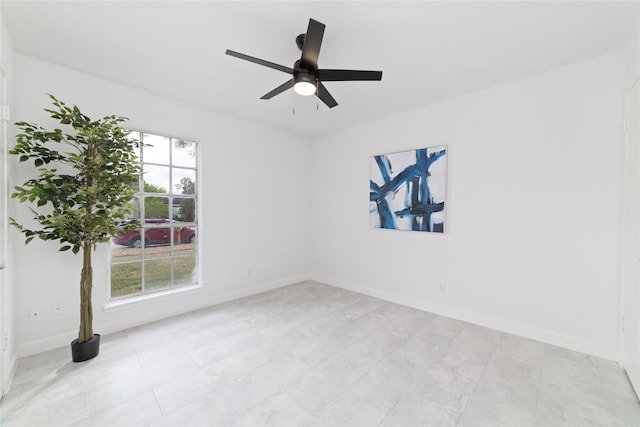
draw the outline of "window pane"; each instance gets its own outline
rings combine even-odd
[[[111,297],[115,298],[119,296],[134,294],[138,293],[142,291],[142,277],[141,262],[134,262],[136,263],[112,264],[111,269]]]
[[[193,198],[184,198],[174,197],[173,200],[173,220],[181,222],[196,222],[196,200]]]
[[[140,188],[140,181],[138,178],[138,180],[130,182],[129,185],[135,192],[138,192]]]
[[[133,207],[132,212],[128,217],[131,220],[139,220],[140,218],[140,198],[136,195],[131,202]]]
[[[194,142],[190,142],[182,140],[173,140],[173,144],[172,163],[175,166],[182,166],[196,168],[196,146]]]
[[[167,244],[158,244],[154,245],[151,245],[144,250],[144,255],[145,259],[160,258],[167,258],[171,257],[171,245]],[[148,228],[146,231],[153,230]],[[151,233],[147,233],[148,236]]]
[[[195,227],[176,227],[174,234],[174,256],[189,255],[195,255],[196,251],[197,231]]]
[[[145,287],[146,291],[162,289],[170,287],[171,281],[171,266],[172,262],[171,257],[167,259],[164,259],[145,261],[145,275],[144,273]]]
[[[170,177],[169,172],[170,168],[163,166],[145,165],[143,177],[144,179],[144,192],[149,193],[169,193],[170,183],[169,179]]]
[[[143,241],[141,230],[140,228],[137,229],[123,230],[117,233],[113,236],[112,241],[115,245],[122,247],[136,248],[138,249],[142,247],[142,239]],[[137,224],[139,220],[133,220],[131,221]]]
[[[170,161],[170,138],[148,134],[143,134],[143,140],[144,144],[143,149],[143,161],[146,163],[155,163],[169,165]]]
[[[131,132],[128,136],[130,140],[140,141],[140,136],[139,132]],[[140,147],[134,148],[134,153],[138,164],[142,164],[140,162],[140,148],[138,148]],[[133,182],[130,183],[130,185],[135,191],[139,191],[139,186],[140,184],[138,179],[137,181]]]
[[[111,259],[113,263],[118,263],[126,261],[131,261],[140,260],[142,255],[140,230],[126,230],[113,237],[111,243]]]
[[[140,163],[140,153],[141,149],[140,142],[140,133],[138,132],[132,132],[128,134],[128,139],[135,141],[138,143],[138,147],[133,147],[134,154],[137,159],[138,159],[138,163]]]
[[[174,286],[182,286],[192,284],[197,284],[196,256],[188,256],[186,257],[178,257],[174,258]]]
[[[153,221],[148,221],[148,219],[169,219],[169,210],[168,199],[167,197],[145,196],[144,200],[145,200],[144,208],[145,216],[145,223],[158,223]]]
[[[172,176],[174,188],[174,194],[196,194],[196,171],[191,169],[173,168],[172,170],[173,176]]]

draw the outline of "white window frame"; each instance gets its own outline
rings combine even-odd
[[[196,282],[191,284],[173,286],[173,272],[170,287],[156,290],[144,291],[144,276],[145,260],[174,259],[173,250],[173,232],[171,236],[171,255],[167,257],[145,259],[144,254],[144,244],[141,250],[141,256],[138,261],[141,265],[142,284],[143,292],[115,297],[111,296],[112,285],[111,281],[112,265],[112,256],[110,247],[107,251],[107,264],[108,268],[107,281],[107,303],[102,307],[107,312],[118,309],[127,305],[176,294],[181,294],[202,288],[202,245],[200,239],[203,230],[202,217],[202,182],[202,175],[201,144],[197,139],[173,136],[145,130],[131,129],[131,132],[137,132],[141,136],[147,134],[170,139],[172,144],[174,140],[182,140],[196,144],[196,163],[195,168],[196,179],[195,200],[196,214],[195,223],[186,223],[196,226]],[[144,183],[142,175],[139,181],[139,190],[135,197],[140,196],[139,216],[144,217],[144,196],[171,197],[181,197],[170,193],[144,193]],[[140,157],[143,169],[145,165],[142,149],[140,150]],[[175,166],[182,169],[195,169],[189,167]],[[172,187],[172,176],[170,172],[170,191]],[[174,167],[170,154],[170,168]],[[143,228],[154,228],[147,225]],[[149,162],[149,166],[157,164]]]

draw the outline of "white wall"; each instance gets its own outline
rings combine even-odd
[[[630,116],[633,103],[633,96],[638,97],[637,92],[631,92],[640,77],[640,26],[636,25],[624,51],[626,60],[626,75],[624,88],[625,98],[625,117],[626,123],[623,176],[623,221],[621,262],[622,266],[620,301],[621,313],[625,327],[620,336],[621,364],[624,368],[638,395],[640,395],[640,361],[638,355],[640,348],[640,285],[638,267],[638,259],[640,216],[638,212],[640,198],[638,174],[640,169],[639,164],[638,149],[640,145],[638,134],[634,129],[638,126],[638,117]]]
[[[15,258],[13,254],[14,242],[8,240],[7,244],[6,265],[5,269],[0,270],[0,334],[1,340],[7,340],[7,349],[0,340],[0,355],[1,360],[0,379],[0,396],[8,391],[11,378],[15,371],[17,355],[15,299],[15,282],[14,278],[15,266]],[[0,67],[5,75],[6,103],[12,110],[15,104],[14,77],[14,53],[11,39],[0,16]],[[7,148],[9,148],[13,135],[12,127],[8,125],[7,134]],[[14,213],[9,206],[8,215]],[[6,230],[0,229],[0,235],[4,234]],[[0,164],[0,174],[4,172]]]
[[[306,279],[310,270],[310,143],[299,137],[130,88],[25,56],[16,53],[17,92],[19,96],[14,119],[50,124],[43,108],[49,105],[48,92],[65,101],[79,106],[90,116],[117,114],[130,117],[127,127],[201,141],[202,177],[202,218],[199,240],[203,257],[202,272],[204,289],[151,301],[106,313],[101,308],[107,301],[107,252],[104,246],[99,248],[94,258],[94,330],[103,334],[252,293]],[[15,249],[17,261],[16,282],[20,284],[17,295],[19,350],[21,356],[68,344],[77,334],[78,321],[80,257],[58,252],[56,244],[35,240],[26,247],[20,243]],[[17,170],[12,184],[23,183],[29,176],[29,167],[22,164]],[[51,304],[64,304],[64,316],[51,317]],[[28,311],[33,308],[45,314],[40,321],[28,320]],[[27,204],[15,207],[21,220],[28,220]],[[14,231],[14,238],[23,239]]]
[[[627,64],[625,80],[625,93],[629,92],[638,78],[640,77],[640,24],[638,24],[633,31],[625,49],[626,60]]]
[[[621,179],[624,54],[615,53],[354,128],[316,140],[313,144],[313,213],[312,254],[314,277],[335,285],[608,358],[618,359],[618,337],[620,261]],[[369,158],[373,154],[448,144],[448,218],[446,235],[368,229]],[[446,283],[446,293],[437,292],[440,282]]]

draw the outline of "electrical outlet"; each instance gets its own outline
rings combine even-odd
[[[441,282],[439,285],[439,292],[441,293],[445,293],[446,291],[446,286],[444,282]]]
[[[3,351],[7,351],[9,346],[9,338],[7,334],[5,334],[3,338],[3,342],[2,347]]]
[[[63,314],[63,306],[60,304],[54,304],[52,307],[52,316],[58,316]]]

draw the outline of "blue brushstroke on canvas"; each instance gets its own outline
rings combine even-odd
[[[372,157],[370,187],[370,214],[372,218],[372,227],[443,233],[446,186],[446,147],[435,147],[418,149],[408,152],[394,153]],[[396,175],[395,170],[401,171]]]

